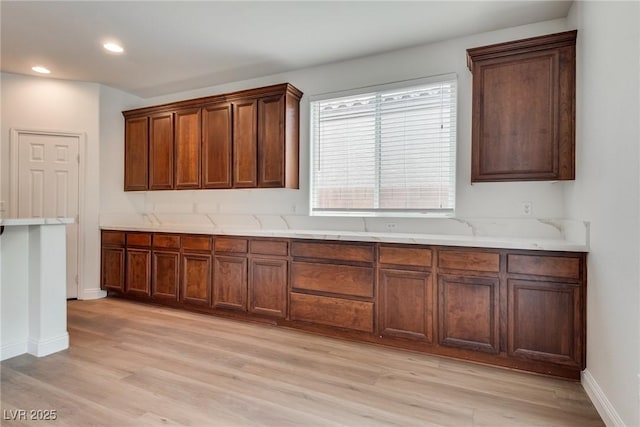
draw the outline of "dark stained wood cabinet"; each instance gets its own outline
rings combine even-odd
[[[148,117],[131,117],[125,119],[125,151],[124,156],[125,160],[124,171],[124,191],[144,190],[148,190],[149,143],[148,138],[149,132]]]
[[[467,50],[469,68],[473,74],[472,139],[472,182],[496,181],[551,180],[573,180],[575,176],[575,49],[577,30],[476,48]]]
[[[152,261],[152,281],[151,294],[154,299],[164,299],[172,301],[177,301],[179,296],[180,272],[180,235],[161,234],[155,233],[153,236]]]
[[[445,249],[438,251],[438,327],[439,343],[444,346],[494,353],[500,353],[500,323],[501,307],[499,274],[501,269],[499,252],[488,250]]]
[[[401,245],[391,245],[385,244],[378,247],[378,265],[380,266],[378,276],[378,299],[379,303],[378,316],[379,329],[381,337],[401,338],[431,344],[434,339],[434,288],[431,270],[432,266],[432,248]]]
[[[251,239],[250,246],[249,289],[249,313],[284,319],[287,315],[287,300],[289,264],[288,259],[288,241],[284,240],[258,239]]]
[[[292,258],[290,284],[290,319],[294,320],[315,323],[359,331],[374,333],[375,272],[374,268],[375,256],[374,245],[367,243],[354,244],[305,241],[292,241],[291,246]]]
[[[218,188],[256,188],[260,187],[299,188],[299,104],[302,92],[287,83],[271,86],[127,111],[123,112],[126,126],[125,139],[125,190],[213,189]]]
[[[263,98],[259,100],[258,110],[259,114],[258,123],[259,127],[258,132],[258,187],[283,187],[285,179],[285,171],[287,166],[287,162],[285,156],[285,95],[278,95],[273,97]]]
[[[214,241],[215,255],[214,286],[213,293],[213,307],[242,311],[247,311],[248,291],[248,261],[247,257],[248,245],[248,240],[243,238],[219,237]]]
[[[150,124],[149,141],[149,190],[165,190],[174,188],[174,136],[173,113],[168,111],[167,113],[160,113],[150,116],[149,120]]]
[[[302,329],[323,334],[569,378],[578,379],[585,366],[586,332],[585,324],[586,258],[585,253],[472,248],[401,244],[139,232],[104,230],[102,234],[101,288],[114,295],[234,318],[242,318]]]
[[[246,100],[240,100],[233,103],[233,188],[257,188],[257,99],[248,99]]]
[[[433,291],[432,278],[430,272],[386,269],[381,269],[379,275],[379,290],[380,312],[379,316],[380,332],[381,336],[404,338],[429,343],[433,342]]]
[[[175,189],[189,189],[200,188],[200,182],[201,175],[200,171],[201,161],[201,108],[192,108],[175,111]]]
[[[207,254],[191,253],[182,253],[181,278],[181,289],[180,298],[184,303],[208,306],[210,302],[212,256]]]
[[[124,292],[131,294],[145,296],[149,296],[151,289],[151,233],[126,233],[126,264],[125,285]]]
[[[232,162],[232,107],[230,103],[225,102],[206,105],[202,110],[202,188],[210,189],[221,188],[232,188],[231,166]]]
[[[499,304],[499,282],[497,278],[489,278],[442,274],[438,279],[438,288],[439,337],[441,345],[471,349],[495,353],[499,353]]]
[[[211,236],[199,235],[182,236],[181,275],[180,301],[188,304],[209,307],[211,300],[212,276],[212,240]]]
[[[586,275],[584,258],[573,254],[560,254],[546,255],[513,253],[507,255],[508,316],[507,349],[509,356],[522,359],[539,361],[571,366],[578,368],[584,367],[585,357],[585,306],[584,279]]]
[[[125,274],[125,233],[120,231],[103,231],[101,240],[102,245],[101,260],[101,289],[122,292],[124,292]]]

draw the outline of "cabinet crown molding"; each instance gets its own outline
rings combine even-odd
[[[303,93],[296,87],[288,83],[284,83],[274,85],[220,94],[180,101],[145,107],[122,111],[124,118],[129,118],[147,115],[158,112],[167,111],[192,107],[193,108],[200,107],[206,104],[215,103],[228,102],[251,97],[262,97],[285,93],[292,96],[298,100],[301,98]]]
[[[577,34],[577,30],[563,32],[534,37],[484,46],[467,49],[467,65],[470,71],[473,71],[474,62],[484,60],[543,50],[575,45]]]

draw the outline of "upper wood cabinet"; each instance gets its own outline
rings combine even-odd
[[[191,189],[200,187],[201,130],[201,108],[192,108],[190,109],[180,110],[175,113],[175,189]]]
[[[202,188],[232,188],[232,183],[231,170],[232,148],[232,104],[225,102],[205,106],[202,110]]]
[[[123,112],[126,126],[125,137],[125,190],[208,189],[218,188],[299,187],[299,103],[302,93],[288,83],[127,111]]]
[[[125,119],[125,150],[124,185],[124,189],[129,191],[136,190],[147,190],[148,186],[149,140],[148,142],[149,133],[148,116],[141,117],[131,117]]]
[[[149,190],[160,190],[173,189],[174,185],[173,179],[174,163],[174,145],[173,122],[173,113],[170,112],[166,113],[160,113],[150,116],[149,149]]]
[[[472,137],[472,182],[493,181],[556,180],[573,180],[575,176],[575,49],[577,30],[476,48],[467,50],[468,65],[473,74]]]
[[[249,99],[247,100],[241,100],[233,103],[233,186],[236,188],[252,188],[257,187],[257,99]]]

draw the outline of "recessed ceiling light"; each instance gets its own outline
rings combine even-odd
[[[105,43],[103,46],[105,49],[111,52],[116,53],[121,53],[125,50],[120,45],[113,43]]]
[[[36,66],[32,67],[32,69],[33,71],[44,74],[50,74],[50,70],[42,66]]]

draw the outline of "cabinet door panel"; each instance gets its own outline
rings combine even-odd
[[[105,290],[113,290],[121,292],[124,291],[124,277],[125,273],[124,269],[125,261],[125,248],[112,248],[102,247],[102,279],[101,288]]]
[[[233,104],[233,186],[239,188],[243,188],[257,187],[257,100],[252,99],[244,101],[239,101]]]
[[[481,144],[479,148],[479,167],[482,174],[490,176],[528,174],[546,178],[557,176],[558,169],[557,156],[556,119],[557,115],[554,88],[557,84],[554,80],[558,66],[558,55],[543,54],[526,60],[521,59],[510,62],[485,66],[479,73],[483,100],[480,107],[482,112],[481,125]],[[527,107],[523,108],[522,103],[526,103]]]
[[[259,99],[258,111],[258,187],[284,187],[285,171],[284,109],[284,102],[285,98],[281,95]]]
[[[200,160],[201,138],[201,113],[199,108],[177,111],[175,115],[175,189],[192,188],[200,188]]]
[[[185,253],[182,255],[181,288],[180,299],[185,303],[208,306],[210,301],[211,277],[211,255]]]
[[[148,184],[149,143],[148,119],[146,116],[137,118],[129,118],[125,119],[125,156],[124,179],[124,191],[139,190],[148,190]]]
[[[150,162],[149,167],[149,189],[153,190],[168,189],[173,189],[174,150],[173,113],[161,113],[150,117],[150,126],[149,149]]]
[[[247,259],[243,257],[219,256],[215,256],[215,271],[214,278],[215,282],[214,291],[214,308],[225,308],[243,311],[247,311]]]
[[[508,280],[508,337],[507,348],[510,356],[562,364],[581,365],[582,339],[581,299],[579,286],[561,283],[518,280]]]
[[[442,275],[439,278],[439,342],[443,345],[479,350],[494,353],[499,352],[499,283],[498,279]]]
[[[280,259],[267,259],[253,258],[251,261],[251,271],[249,307],[250,312],[260,314],[281,318],[286,317],[287,285],[287,261]]]
[[[155,298],[164,298],[174,300],[178,300],[179,274],[179,252],[154,251],[152,254],[152,296]]]
[[[144,249],[133,249],[127,248],[126,253],[126,281],[125,292],[139,295],[150,296],[150,291],[151,263],[150,261],[151,255],[150,250]]]
[[[398,337],[431,343],[433,339],[433,291],[431,274],[427,272],[419,272],[382,269],[379,277],[380,319],[380,333],[384,336]]]
[[[231,104],[227,103],[208,105],[203,108],[202,125],[203,138],[202,147],[202,186],[205,188],[231,188],[232,184],[231,168],[232,150],[232,111]]]

